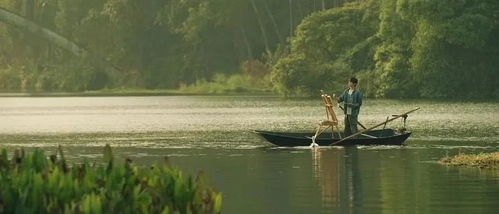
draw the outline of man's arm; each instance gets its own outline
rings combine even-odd
[[[338,104],[344,101],[345,92],[344,92],[338,97],[336,97],[336,99],[338,103]]]

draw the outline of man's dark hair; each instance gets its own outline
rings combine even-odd
[[[354,77],[352,77],[350,78],[350,82],[351,82],[355,84],[359,83],[358,82],[358,79]]]

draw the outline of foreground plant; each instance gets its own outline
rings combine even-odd
[[[164,165],[154,165],[150,167],[143,167],[135,166],[128,158],[124,163],[115,165],[110,147],[106,145],[104,153],[104,164],[90,164],[86,161],[81,164],[74,164],[70,166],[66,163],[61,147],[57,150],[59,155],[51,155],[48,159],[41,150],[37,150],[26,156],[23,150],[16,150],[12,158],[8,159],[7,151],[3,148],[0,158],[0,213],[221,213],[221,195],[206,185],[201,172],[194,180],[190,175],[187,179],[183,178],[181,171],[170,166],[166,157]]]
[[[465,155],[467,154],[461,154],[451,157],[446,157],[442,158],[439,162],[443,164],[449,165],[462,166],[467,166],[483,168],[499,168],[499,152],[495,152],[493,153],[489,153],[471,154]]]

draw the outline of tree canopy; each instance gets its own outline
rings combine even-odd
[[[274,80],[279,89],[288,93],[315,93],[318,88],[325,88],[344,86],[345,76],[360,76],[362,86],[368,96],[383,97],[467,98],[499,98],[499,74],[498,69],[499,45],[499,2],[491,0],[481,1],[463,0],[459,1],[389,0],[367,0],[359,3],[348,4],[343,7],[317,12],[305,18],[297,28],[296,36],[291,39],[291,51],[274,66]],[[336,85],[335,80],[341,81]]]

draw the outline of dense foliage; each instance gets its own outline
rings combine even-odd
[[[499,0],[443,0],[439,1],[417,0],[309,0],[301,1],[237,0],[153,0],[149,1],[131,0],[0,0],[0,6],[20,15],[71,40],[87,51],[83,56],[77,56],[29,32],[0,22],[0,91],[31,92],[99,90],[105,88],[180,88],[196,92],[244,92],[271,88],[284,95],[316,95],[320,89],[341,91],[348,76],[356,75],[360,78],[362,91],[368,96],[379,97],[469,98],[499,98],[499,12]]]
[[[284,44],[302,18],[313,12],[341,5],[345,0],[272,1],[264,0],[169,0],[73,0],[0,0],[0,6],[24,17],[69,39],[88,51],[84,57],[77,57],[26,31],[0,22],[0,90],[5,91],[43,92],[52,91],[80,91],[107,88],[174,88],[214,79],[216,74],[230,75],[237,74],[257,78],[270,71],[267,65],[257,68],[244,66],[248,64],[266,64],[259,61],[264,58],[272,58],[271,52]]]
[[[357,5],[347,5],[343,7],[313,14],[303,20],[297,29],[296,36],[292,38],[290,53],[279,60],[274,67],[272,78],[278,90],[286,94],[315,94],[321,89],[328,89],[333,87],[336,91],[340,90],[345,86],[346,81],[353,71],[372,70],[374,66],[372,60],[372,46],[377,40],[372,36],[376,33],[377,17],[377,3],[373,3]]]
[[[420,0],[367,0],[359,3],[349,4],[342,7],[315,13],[303,20],[297,29],[296,36],[291,39],[291,52],[274,66],[273,75],[276,87],[289,93],[315,93],[321,88],[344,87],[348,75],[360,76],[361,87],[367,95],[381,97],[469,98],[480,99],[499,98],[499,12],[499,1],[489,0],[480,1],[468,0],[455,1],[451,0],[432,1]]]
[[[181,172],[167,164],[148,167],[137,167],[128,160],[122,164],[116,164],[113,160],[110,147],[106,146],[104,154],[105,164],[90,164],[86,162],[70,166],[66,163],[61,148],[58,149],[59,157],[51,155],[49,160],[42,150],[35,150],[32,154],[24,155],[24,151],[18,149],[9,160],[6,149],[2,150],[0,158],[0,213],[7,213],[221,213],[221,194],[214,191],[206,185],[201,173],[196,179],[190,178],[184,179]]]

